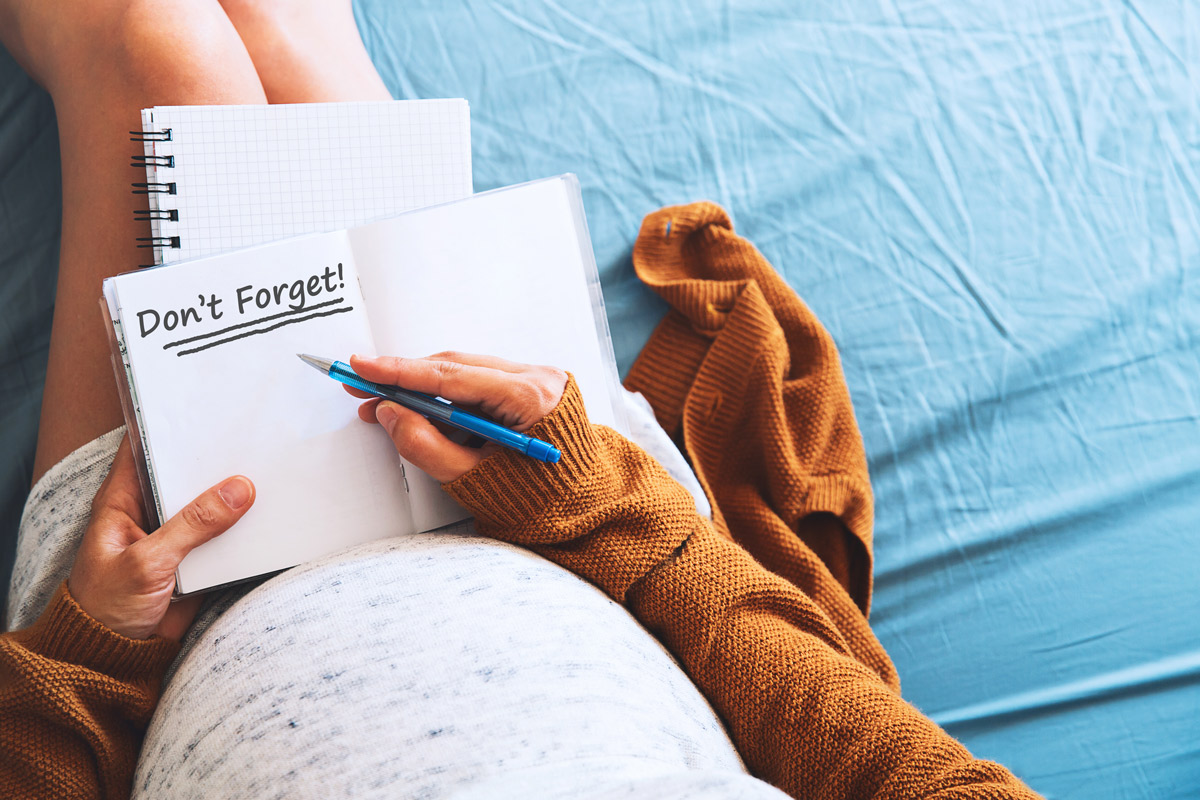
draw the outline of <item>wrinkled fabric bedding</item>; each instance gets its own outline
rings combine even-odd
[[[1200,551],[1200,107],[1200,8],[1188,3],[1046,0],[975,4],[882,0],[800,5],[786,0],[574,3],[454,2],[398,3],[370,0],[356,9],[368,48],[396,97],[466,97],[471,105],[476,190],[573,170],[581,180],[620,366],[626,370],[665,308],[633,276],[629,253],[643,215],[663,205],[707,198],[721,204],[827,325],[839,345],[868,453],[876,495],[876,590],[872,621],[900,671],[905,696],[983,756],[1001,760],[1036,789],[1054,798],[1185,798],[1200,784],[1200,644],[1198,640]],[[0,444],[5,534],[14,529],[25,491],[45,357],[58,223],[58,162],[50,103],[0,54],[0,382]]]

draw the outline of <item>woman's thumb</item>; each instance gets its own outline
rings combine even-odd
[[[247,512],[254,502],[256,494],[254,484],[245,476],[235,476],[207,490],[191,502],[145,541],[153,543],[152,549],[156,551],[155,555],[173,569],[190,551],[229,529]]]

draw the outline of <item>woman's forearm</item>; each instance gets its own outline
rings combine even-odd
[[[73,797],[128,798],[141,739],[157,702],[161,679],[178,650],[178,644],[159,637],[136,641],[116,634],[86,615],[62,585],[46,610],[32,628],[0,635],[0,797]]]
[[[1035,794],[999,764],[979,760],[893,691],[873,670],[854,659],[839,641],[824,613],[790,583],[759,566],[745,551],[704,526],[697,529],[678,554],[654,570],[628,593],[628,606],[635,616],[664,642],[721,715],[751,772],[799,798],[1035,798]]]

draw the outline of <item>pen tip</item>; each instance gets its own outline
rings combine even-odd
[[[307,354],[296,353],[297,357],[311,366],[328,374],[334,362],[328,359],[318,357]]]

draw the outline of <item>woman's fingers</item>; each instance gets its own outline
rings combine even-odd
[[[416,360],[425,361],[439,361],[452,362],[464,365],[492,369],[502,372],[514,374],[526,373],[533,369],[528,365],[518,363],[494,356],[465,353],[457,351],[444,351]],[[343,388],[351,395],[360,399],[366,399],[374,396],[365,392],[343,384]],[[376,360],[370,357],[351,356],[351,364],[356,363],[356,358],[360,362],[364,360]],[[403,388],[412,388],[421,392],[410,385]]]
[[[358,415],[362,421],[370,423],[378,422],[376,411],[376,406],[382,401],[378,398],[371,398],[359,406],[358,411]]]
[[[509,373],[524,373],[530,371],[531,367],[525,364],[511,361],[495,356],[479,354],[466,353],[458,351],[443,351],[426,357],[421,360],[438,361],[449,361],[471,366],[490,368]]]
[[[523,432],[532,427],[558,405],[567,382],[567,373],[555,368],[524,365],[491,356],[446,352],[422,359],[352,357],[350,363],[356,374],[369,381],[397,386],[450,400],[460,407],[475,407],[501,424]],[[353,395],[367,400],[358,410],[361,420],[382,423],[401,455],[443,483],[456,479],[497,449],[494,444],[473,448],[460,445],[447,436],[442,423],[434,422],[391,401],[381,401],[362,392],[348,390]]]
[[[376,396],[344,384],[342,384],[342,388],[349,394],[354,397],[361,399],[368,399]]]
[[[359,406],[358,415],[363,422],[374,423],[379,422],[376,410],[378,405],[383,400],[373,397]],[[438,420],[429,420],[437,431],[453,439],[457,437],[457,441],[461,442],[468,437],[468,433],[448,425]]]
[[[520,365],[486,356],[468,356],[454,352],[448,355],[484,363],[491,360],[511,368],[520,368],[517,372],[447,360],[384,357],[376,358],[352,357],[351,365],[361,377],[375,382],[391,384],[445,398],[459,405],[476,406],[502,423],[521,431],[528,429],[556,406],[566,385],[567,376],[564,371],[551,367]]]
[[[407,389],[441,397],[456,403],[479,405],[487,409],[489,401],[505,396],[520,380],[520,376],[486,367],[478,367],[453,361],[383,357],[370,359],[353,356],[351,362],[352,369],[364,379],[379,383],[400,386]]]
[[[441,483],[452,481],[464,474],[490,454],[491,450],[469,448],[452,441],[437,430],[431,422],[419,414],[389,401],[383,401],[373,406],[377,420],[387,432],[399,454]]]

